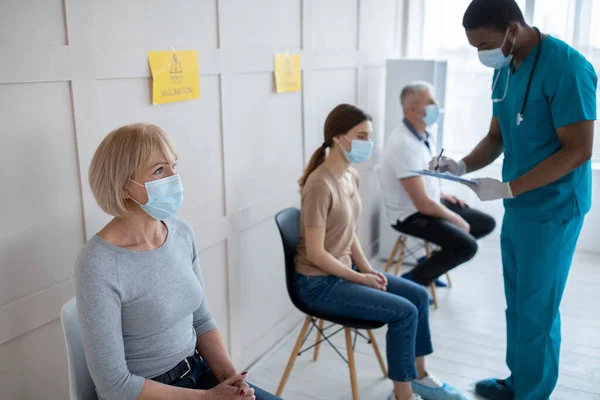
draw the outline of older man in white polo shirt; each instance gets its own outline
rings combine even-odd
[[[446,272],[471,259],[477,252],[477,240],[491,233],[495,227],[495,220],[490,216],[467,206],[464,202],[455,197],[441,193],[439,179],[420,175],[410,171],[428,169],[430,161],[437,151],[434,141],[427,131],[427,126],[437,122],[439,115],[439,109],[433,94],[434,90],[430,84],[425,82],[415,82],[405,87],[401,93],[400,100],[404,113],[404,120],[391,135],[385,144],[381,177],[387,213],[394,229],[411,236],[421,238],[440,246],[442,250],[433,252],[431,257],[402,276],[423,285],[429,285]]]

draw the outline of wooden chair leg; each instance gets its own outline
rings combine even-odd
[[[384,271],[388,272],[392,265],[394,261],[396,254],[397,253],[401,243],[401,237],[399,236],[396,241],[391,254],[390,255],[386,263]]]
[[[348,364],[349,368],[353,400],[359,400],[359,394],[358,390],[356,372],[354,354],[352,337],[351,335],[352,329],[347,327],[346,326],[345,331],[346,344],[348,356]]]
[[[280,397],[284,389],[285,385],[293,367],[295,361],[302,345],[303,340],[307,332],[311,322],[312,317],[307,316],[290,357],[284,373],[280,382],[276,395],[278,397]]]
[[[316,361],[318,360],[319,350],[320,349],[321,333],[324,327],[324,321],[322,318],[319,322],[319,330],[317,330],[316,343],[314,350],[313,360]]]
[[[431,253],[430,246],[429,242],[425,241],[424,247],[425,247],[426,257],[428,260],[431,256]]]
[[[399,257],[397,261],[395,266],[394,273],[395,276],[399,276],[400,270],[401,267],[403,263],[403,259],[405,252],[406,248],[407,238],[406,237],[402,237],[398,239],[401,241],[401,247]]]
[[[380,365],[381,368],[385,379],[386,377],[387,379],[388,373],[387,368],[380,351],[373,333],[371,330],[367,330],[368,336]]]
[[[430,289],[433,301],[434,308],[437,309],[438,307],[438,303],[436,293],[436,289],[435,282],[432,282],[430,285]]]
[[[452,282],[450,277],[448,273],[445,274],[448,284],[448,287],[451,288],[452,288]]]

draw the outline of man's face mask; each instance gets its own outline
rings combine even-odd
[[[516,35],[514,40],[510,51],[508,55],[509,56],[505,56],[502,50],[507,39],[509,31],[509,28],[507,28],[503,41],[500,47],[498,48],[486,50],[479,50],[478,53],[479,59],[482,64],[488,67],[496,69],[501,69],[509,65],[513,58],[513,52],[515,47],[516,41]]]

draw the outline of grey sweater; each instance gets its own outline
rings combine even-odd
[[[135,400],[141,391],[145,378],[157,376],[171,369],[185,358],[193,354],[197,337],[217,328],[208,308],[198,259],[193,230],[189,224],[173,217],[165,221],[168,231],[167,239],[160,248],[147,252],[138,252],[117,247],[105,241],[97,235],[91,238],[82,250],[76,262],[75,279],[77,307],[83,333],[85,352],[90,373],[101,400]]]

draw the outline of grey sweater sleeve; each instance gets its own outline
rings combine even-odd
[[[99,253],[84,250],[78,259],[75,271],[75,279],[77,307],[81,325],[87,362],[90,373],[101,399],[112,400],[135,400],[140,393],[145,381],[144,377],[133,375],[128,369],[125,357],[121,320],[121,303],[117,264],[117,254],[109,251]]]
[[[206,293],[204,290],[204,298],[200,306],[193,314],[193,324],[197,337],[199,337],[212,330],[218,329],[217,325],[209,311]],[[194,272],[198,278],[202,287],[205,288],[203,277],[200,268],[196,243],[195,242],[193,228],[189,226],[193,248],[193,266]]]

